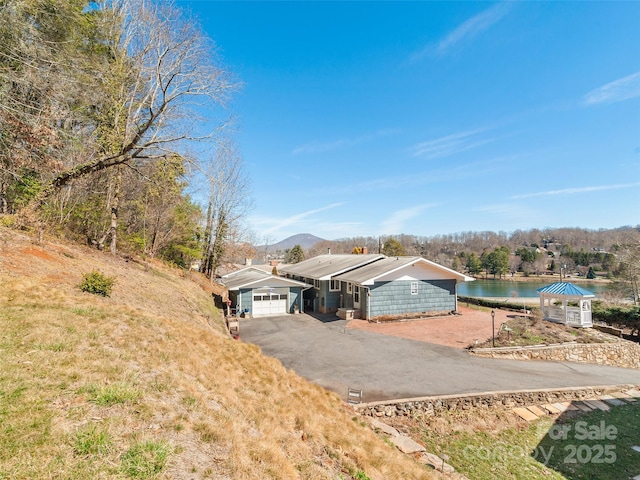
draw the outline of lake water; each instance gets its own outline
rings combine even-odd
[[[531,297],[538,298],[537,290],[553,283],[555,281],[541,282],[515,282],[487,280],[475,280],[477,281],[461,283],[457,287],[457,292],[460,296],[479,297],[512,297],[516,298],[521,297]],[[584,282],[577,282],[573,284],[598,295],[607,291],[608,284]]]

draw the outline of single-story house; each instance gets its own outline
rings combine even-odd
[[[303,293],[307,310],[323,313],[337,312],[341,318],[364,318],[368,320],[375,320],[383,317],[398,318],[427,314],[457,312],[457,296],[456,287],[458,283],[475,280],[470,277],[420,257],[415,256],[397,257],[387,257],[383,255],[334,255],[329,254],[317,256],[294,265],[283,265],[279,271],[287,277],[314,286]]]
[[[229,289],[229,299],[236,313],[255,316],[293,313],[297,311],[304,312],[304,305],[302,301],[303,292],[312,287],[302,282],[274,275],[259,268],[251,266],[222,276],[219,281]]]
[[[475,280],[473,278],[417,256],[387,257],[334,277],[333,281],[339,281],[343,287],[343,309],[354,309],[353,316],[373,321],[383,318],[400,318],[456,312],[458,308],[456,287],[458,283]],[[351,317],[347,312],[346,317]]]
[[[366,254],[362,255],[348,254],[323,254],[294,264],[280,265],[280,273],[290,279],[298,280],[314,287],[304,292],[304,304],[307,311],[326,313],[336,312],[342,305],[344,290],[339,280],[334,280],[334,277],[386,257],[380,254]]]

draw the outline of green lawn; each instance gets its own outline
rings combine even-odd
[[[448,462],[458,471],[475,480],[494,479],[520,479],[524,480],[561,479],[577,480],[581,479],[616,480],[630,479],[640,474],[640,452],[632,450],[632,446],[640,446],[640,402],[633,405],[614,407],[608,412],[597,411],[573,416],[563,415],[554,421],[552,417],[541,418],[523,429],[511,428],[497,433],[460,431],[446,434],[436,434],[429,430],[422,431],[423,439],[428,451],[447,454],[449,458]]]

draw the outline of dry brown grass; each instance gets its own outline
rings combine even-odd
[[[390,423],[401,431],[419,437],[422,431],[428,431],[435,436],[455,435],[457,431],[471,434],[481,432],[495,434],[508,429],[520,430],[526,428],[528,423],[512,412],[501,407],[487,407],[485,408],[475,408],[471,410],[449,411],[439,415],[431,416],[422,416],[414,418],[406,417],[396,417]]]
[[[544,320],[540,311],[536,309],[529,318],[515,316],[504,324],[512,330],[508,333],[504,330],[497,332],[495,342],[496,347],[517,346],[524,346],[544,344],[550,345],[568,342],[587,343],[600,343],[616,340],[613,336],[591,329],[576,328]],[[490,338],[484,342],[475,346],[482,348],[492,346],[492,339]]]
[[[263,356],[257,347],[230,339],[209,293],[178,270],[159,265],[128,261],[78,246],[57,244],[33,245],[28,237],[0,228],[0,478],[126,478],[133,475],[122,467],[127,449],[150,440],[172,452],[158,478],[185,479],[214,478],[244,479],[349,478],[363,471],[371,479],[429,479],[429,471],[390,446],[353,418],[355,414],[335,395],[305,381],[276,360]],[[116,279],[111,297],[105,298],[80,292],[77,286],[84,274],[96,269]]]

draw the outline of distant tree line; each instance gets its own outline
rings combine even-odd
[[[640,302],[639,292],[640,278],[640,226],[611,229],[590,230],[574,228],[518,230],[510,234],[502,232],[466,232],[428,237],[402,234],[393,236],[369,237],[355,237],[317,243],[306,252],[306,256],[310,257],[327,252],[328,247],[335,253],[362,253],[365,249],[369,253],[382,253],[389,256],[408,255],[421,256],[447,267],[477,277],[500,278],[518,273],[526,276],[554,273],[562,277],[580,275],[591,278],[602,275],[615,281],[620,295]]]
[[[231,117],[224,106],[239,84],[220,62],[215,46],[200,30],[197,22],[170,2],[129,0],[18,0],[0,2],[0,214],[2,223],[56,233],[92,246],[162,258],[186,266],[199,259],[202,270],[210,276],[236,245],[248,247],[241,219],[246,210],[247,186],[241,158],[227,132]],[[198,202],[189,192],[198,193]]]

